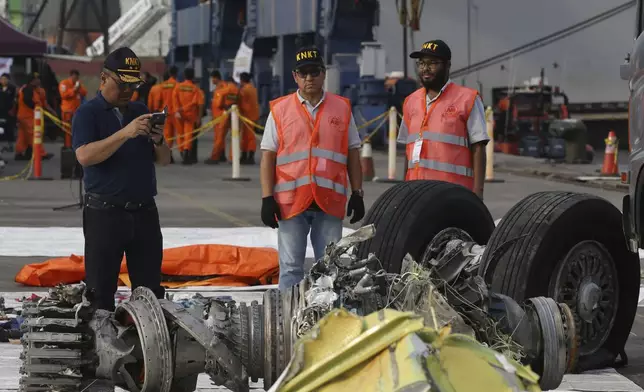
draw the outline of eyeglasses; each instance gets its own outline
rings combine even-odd
[[[121,81],[111,74],[107,73],[104,73],[109,77],[115,82],[118,87],[120,91],[132,90],[136,90],[140,87],[142,83],[140,82],[127,83]]]
[[[435,68],[442,64],[444,64],[444,61],[440,60],[418,60],[417,59],[416,64],[418,68]]]
[[[313,77],[317,77],[321,74],[322,70],[323,69],[317,68],[312,68],[310,69],[299,69],[295,71],[298,77],[302,78],[303,79],[310,75]]]

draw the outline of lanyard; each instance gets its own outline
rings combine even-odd
[[[440,92],[434,101],[430,103],[430,107],[428,111],[427,108],[427,103],[423,101],[424,105],[423,108],[424,108],[423,112],[425,113],[421,127],[422,128],[427,125],[427,123],[429,120],[430,116],[435,108],[436,104],[445,92],[451,87],[451,82],[444,90]],[[427,94],[425,94],[425,99],[427,99]]]
[[[313,133],[318,127],[321,116],[326,100],[322,101],[317,108],[318,112],[314,121],[312,117],[308,110],[303,106],[307,104],[301,102],[298,98],[296,93],[293,98],[295,99],[298,105],[301,114],[305,116],[308,120],[308,123]]]

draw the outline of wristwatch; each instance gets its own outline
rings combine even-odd
[[[353,190],[352,194],[356,195],[362,198],[364,197],[364,193],[363,189],[356,189],[358,190]]]

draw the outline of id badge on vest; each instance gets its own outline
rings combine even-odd
[[[421,134],[419,134],[419,137],[414,143],[411,160],[412,163],[415,164],[419,163],[422,150],[423,142],[423,140]]]

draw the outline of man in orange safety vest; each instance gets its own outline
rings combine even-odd
[[[418,73],[422,87],[407,97],[403,105],[403,117],[397,141],[406,145],[405,180],[439,180],[459,184],[464,186],[483,198],[486,163],[485,147],[489,140],[485,118],[485,111],[481,98],[476,90],[457,85],[448,78],[451,64],[451,50],[443,40],[432,40],[424,43],[421,50],[411,53],[410,57],[417,60]]]
[[[318,49],[312,47],[299,50],[296,54],[296,65],[292,75],[298,86],[298,91],[271,101],[261,146],[263,153],[260,165],[260,174],[262,189],[262,203],[261,218],[265,225],[278,229],[279,277],[279,289],[285,290],[299,283],[303,278],[308,233],[311,232],[311,240],[316,260],[322,257],[326,246],[331,242],[336,242],[342,237],[342,222],[347,211],[347,216],[353,215],[350,223],[355,223],[363,218],[365,211],[362,188],[362,175],[360,161],[360,140],[349,100],[323,90],[325,75],[325,63]],[[352,192],[347,204],[350,185]]]

